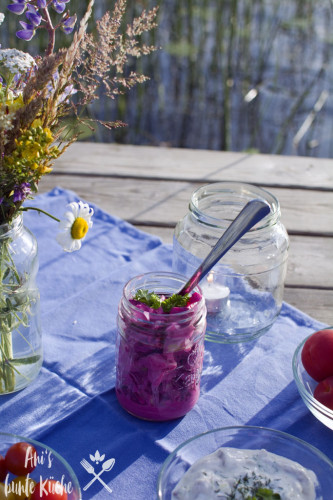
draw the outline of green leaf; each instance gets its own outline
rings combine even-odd
[[[150,291],[144,289],[140,289],[135,293],[134,299],[145,304],[154,309],[158,309],[161,305],[164,313],[169,313],[173,307],[186,307],[189,299],[189,295],[187,294],[183,296],[182,295],[174,294],[163,301],[161,299],[158,295],[153,292],[148,292]]]
[[[23,365],[32,364],[38,362],[41,356],[39,355],[35,355],[33,356],[28,357],[24,358],[20,358],[12,359],[9,360],[11,364],[16,365]]]
[[[188,294],[184,295],[173,294],[172,296],[164,300],[161,304],[164,312],[170,312],[170,310],[174,307],[186,307],[187,304],[189,299],[189,295]]]
[[[7,278],[10,272],[10,268],[8,266],[5,271],[2,280],[3,278],[3,281]]]
[[[134,299],[145,304],[154,309],[158,309],[161,305],[161,301],[159,297],[154,292],[150,292],[147,290],[139,289],[134,297]]]

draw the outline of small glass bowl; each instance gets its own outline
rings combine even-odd
[[[34,447],[37,453],[37,466],[29,475],[30,478],[36,481],[36,483],[50,479],[57,481],[64,486],[67,493],[67,500],[81,500],[82,496],[80,486],[77,478],[73,470],[63,457],[51,448],[39,442],[32,439],[16,435],[4,433],[0,432],[0,455],[5,456],[8,449],[14,444],[20,442],[24,442],[29,444]],[[7,480],[9,484],[16,476],[13,473],[8,473]]]
[[[319,485],[316,490],[316,499],[320,500],[331,498],[333,487],[333,463],[320,451],[308,443],[283,432],[261,427],[247,426],[235,426],[216,429],[200,434],[186,441],[174,450],[165,461],[159,475],[157,487],[158,500],[171,500],[172,491],[190,466],[199,459],[214,452],[221,447],[229,447],[241,449],[263,449],[299,463],[304,467],[311,470],[316,474]]]
[[[311,334],[300,343],[296,349],[293,357],[292,364],[294,378],[299,392],[304,402],[307,407],[317,419],[332,430],[333,430],[333,411],[314,398],[313,393],[318,383],[307,373],[302,363],[301,355],[303,347],[306,341],[312,334]],[[329,329],[333,330],[333,327],[328,327],[321,330]]]

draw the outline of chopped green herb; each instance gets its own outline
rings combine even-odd
[[[161,302],[160,297],[153,292],[148,292],[150,291],[146,290],[139,289],[134,297],[134,299],[145,304],[154,309],[158,309],[161,305]]]
[[[270,480],[265,480],[260,476],[258,476],[253,472],[251,476],[245,475],[244,477],[240,477],[236,482],[233,487],[233,491],[228,495],[228,499],[231,500],[236,498],[236,494],[242,494],[242,498],[245,500],[281,500],[280,494],[274,493],[272,489],[269,488]]]
[[[170,310],[174,307],[186,307],[187,304],[189,299],[189,295],[188,294],[184,295],[173,294],[172,296],[164,300],[161,304],[164,312],[170,312]]]
[[[263,488],[258,488],[257,492],[256,490],[256,495],[258,500],[277,500],[281,499],[281,497],[278,493],[274,493],[271,489]]]
[[[255,495],[250,497],[246,497],[246,500],[281,500],[281,496],[277,493],[274,493],[271,489],[263,488],[259,488],[255,493]]]
[[[160,297],[156,294],[147,290],[140,289],[135,293],[134,299],[145,304],[154,309],[158,309],[161,305],[165,313],[170,312],[173,307],[185,307],[187,304],[189,299],[189,295],[187,294],[183,296],[182,295],[174,294],[166,299],[162,301]]]

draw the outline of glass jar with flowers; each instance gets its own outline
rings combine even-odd
[[[108,12],[97,22],[93,33],[88,33],[88,22],[94,8],[94,0],[88,0],[86,11],[76,31],[76,14],[71,15],[68,6],[70,0],[12,0],[7,9],[18,16],[25,15],[26,21],[20,21],[21,28],[15,34],[27,42],[44,29],[49,37],[45,54],[34,57],[28,53],[12,48],[0,48],[0,394],[7,394],[22,389],[36,377],[42,364],[42,349],[39,313],[39,294],[36,282],[38,267],[37,242],[33,235],[23,224],[23,213],[27,210],[43,211],[37,207],[25,206],[24,202],[38,192],[39,183],[42,177],[51,172],[53,163],[79,136],[79,132],[66,129],[63,119],[74,114],[77,124],[84,121],[79,111],[103,94],[112,99],[137,83],[145,81],[146,76],[125,71],[128,59],[150,53],[154,48],[141,43],[141,35],[155,26],[156,9],[145,11],[124,28],[124,20],[127,0],[115,1],[113,12]],[[67,252],[78,250],[92,223],[93,210],[87,203],[71,203],[62,221],[49,214],[45,214],[59,222],[59,232],[57,240]],[[56,48],[56,32],[59,28],[68,35],[74,32],[72,41],[68,48]],[[109,128],[123,125],[118,122],[102,123]],[[0,25],[5,22],[5,15],[0,12]]]

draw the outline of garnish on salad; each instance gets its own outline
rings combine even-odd
[[[182,295],[174,294],[168,297],[162,295],[160,296],[154,293],[144,289],[139,289],[134,296],[134,300],[141,302],[147,305],[153,309],[158,309],[162,307],[164,313],[169,313],[173,307],[187,307],[190,298],[188,294]]]
[[[154,309],[158,309],[161,305],[161,301],[160,297],[153,292],[149,292],[148,290],[140,289],[135,293],[134,300],[143,303],[147,305],[151,308]]]
[[[279,493],[275,493],[270,487],[270,480],[263,480],[260,475],[258,477],[253,471],[250,477],[247,473],[242,477],[238,479],[234,485],[233,490],[228,496],[228,500],[233,500],[237,498],[241,495],[241,498],[247,500],[281,500],[281,497]]]

